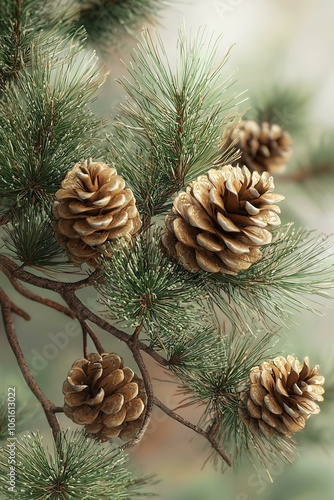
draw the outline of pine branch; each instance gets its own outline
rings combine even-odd
[[[291,87],[275,85],[271,90],[265,89],[262,92],[257,89],[256,96],[251,90],[249,98],[251,107],[246,116],[247,119],[253,119],[259,123],[266,122],[270,124],[276,124],[288,131],[294,136],[305,131],[306,118],[311,97],[310,92],[302,89],[299,86],[295,88]]]
[[[15,78],[24,65],[29,59],[30,53],[30,49],[29,45],[34,34],[32,30],[33,21],[32,17],[36,20],[41,9],[41,3],[34,0],[28,0],[26,3],[21,0],[9,0],[2,2],[0,10],[0,90],[3,90],[7,82]],[[34,12],[34,16],[32,16],[32,12]]]
[[[326,266],[322,265],[332,246],[331,238],[324,235],[313,236],[311,232],[306,230],[294,230],[291,225],[280,230],[276,236],[273,243],[264,248],[264,257],[257,263],[252,265],[249,269],[234,276],[225,275],[221,276],[214,275],[207,280],[207,289],[211,298],[226,314],[229,319],[235,324],[246,321],[255,315],[263,321],[269,319],[275,323],[279,320],[285,322],[294,310],[307,309],[319,315],[318,309],[311,304],[317,304],[315,296],[322,297],[328,299],[332,298],[333,283],[332,266]]]
[[[140,430],[132,440],[126,443],[126,445],[122,448],[127,448],[136,444],[139,443],[148,427],[150,422],[154,403],[154,392],[153,387],[149,373],[145,365],[144,361],[140,352],[138,337],[134,334],[132,338],[132,341],[128,343],[128,345],[132,352],[134,358],[140,370],[143,380],[147,397],[145,412],[145,416]]]
[[[31,318],[13,303],[2,289],[0,289],[0,301],[2,308],[2,313],[6,334],[10,345],[17,360],[18,365],[29,388],[40,402],[53,433],[54,439],[56,439],[57,435],[60,431],[59,423],[53,412],[54,404],[46,397],[37,384],[26,362],[16,334],[12,314],[15,313],[27,320]]]
[[[76,316],[81,323],[86,322],[87,320],[103,329],[125,343],[132,343],[132,336],[120,330],[113,326],[105,320],[94,313],[80,301],[76,295],[76,291],[82,288],[96,284],[96,275],[93,274],[86,279],[76,282],[71,283],[52,280],[32,274],[24,270],[7,257],[0,255],[0,270],[6,270],[7,276],[14,275],[16,279],[26,282],[43,289],[50,290],[59,294],[65,301],[68,305],[70,310],[75,311]],[[138,342],[139,349],[150,355],[157,362],[163,366],[168,366],[167,360],[149,347],[143,342]]]
[[[274,438],[270,440],[264,437],[253,435],[245,426],[238,415],[239,399],[239,393],[248,381],[251,368],[258,365],[266,359],[275,341],[274,332],[258,333],[257,339],[248,331],[235,330],[221,337],[220,348],[214,352],[219,361],[216,365],[207,364],[204,371],[187,369],[176,366],[170,367],[179,380],[179,393],[185,396],[182,406],[194,405],[199,406],[206,405],[199,424],[207,429],[207,433],[212,433],[215,439],[232,457],[233,461],[238,462],[243,452],[247,453],[251,461],[257,461],[266,469],[277,460],[291,461],[294,453],[294,443],[283,436]],[[214,455],[213,456],[215,465],[219,465]]]
[[[182,326],[186,327],[196,314],[196,310],[200,309],[199,315],[203,315],[203,293],[193,277],[176,263],[172,262],[163,255],[160,248],[161,231],[156,228],[149,231],[145,231],[129,244],[122,241],[112,246],[112,256],[103,261],[102,279],[97,287],[102,296],[102,302],[108,307],[106,316],[119,321],[126,326],[135,327],[140,324],[151,339],[152,343],[161,341],[161,337],[157,337],[157,332],[161,332],[170,323],[178,325],[181,330]]]
[[[15,289],[23,296],[29,299],[44,305],[52,308],[62,313],[71,318],[75,318],[75,312],[74,312],[60,304],[50,299],[40,296],[22,285],[17,278],[10,273],[6,268],[1,269],[6,275]]]
[[[2,0],[0,7],[0,92],[4,90],[7,84],[14,81],[23,69],[30,66],[32,61],[32,47],[38,40],[38,45],[45,51],[55,37],[67,37],[70,30],[71,20],[64,9],[59,2],[49,2],[47,5],[39,0]],[[77,38],[82,40],[82,30],[76,33]]]
[[[234,105],[234,95],[227,96],[227,90],[231,84],[231,75],[224,81],[221,74],[222,69],[229,55],[229,49],[220,63],[214,64],[220,40],[207,42],[208,34],[202,29],[189,41],[181,28],[179,38],[177,68],[173,71],[168,60],[164,46],[158,34],[155,41],[148,31],[144,30],[137,49],[133,52],[133,60],[128,70],[132,81],[125,78],[120,82],[129,96],[127,102],[120,107],[120,115],[116,118],[114,131],[110,138],[110,160],[125,178],[133,190],[141,213],[144,218],[144,227],[148,227],[151,216],[164,212],[173,194],[195,177],[209,169],[215,161],[219,161],[223,128],[233,117],[229,115]],[[209,46],[204,53],[203,45]]]
[[[101,143],[99,136],[103,128],[103,122],[95,118],[88,105],[95,97],[95,93],[106,77],[98,74],[91,56],[80,52],[80,46],[74,45],[66,52],[59,52],[64,42],[54,42],[50,41],[50,47],[47,53],[34,45],[31,51],[31,69],[24,68],[18,76],[15,83],[8,87],[0,105],[0,138],[2,146],[0,154],[1,170],[0,192],[3,204],[8,208],[22,206],[41,205],[40,217],[43,217],[43,210],[49,215],[52,204],[52,198],[68,170],[79,160],[92,155],[98,156]]]
[[[42,499],[65,500],[70,499],[87,500],[91,498],[103,498],[111,500],[123,500],[143,496],[147,497],[153,495],[144,489],[154,484],[151,477],[138,477],[126,467],[126,455],[106,444],[99,443],[80,432],[66,432],[60,434],[57,439],[56,446],[50,452],[43,443],[42,438],[38,433],[25,436],[16,441],[16,450],[17,456],[15,470],[15,488],[10,495],[19,500]],[[0,452],[0,493],[8,496],[9,449],[5,445]]]
[[[306,156],[301,165],[294,170],[280,177],[281,182],[287,182],[302,183],[305,188],[313,189],[315,182],[320,187],[326,189],[325,183],[323,182],[325,178],[334,175],[334,164],[333,159],[334,155],[333,140],[333,133],[322,134],[318,144],[307,147]],[[309,184],[312,180],[312,186]]]
[[[127,35],[135,36],[135,30],[139,27],[146,23],[152,23],[159,14],[160,11],[171,3],[169,0],[74,0],[73,5],[77,12],[77,26],[84,26],[90,40],[104,50],[119,45],[121,40]]]

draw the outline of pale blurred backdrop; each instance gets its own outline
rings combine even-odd
[[[304,145],[316,139],[324,129],[334,130],[334,67],[333,63],[334,45],[334,0],[187,0],[173,4],[161,14],[159,31],[171,57],[175,54],[178,27],[185,21],[187,28],[194,31],[202,24],[217,34],[224,33],[221,55],[230,44],[235,44],[226,73],[238,68],[236,89],[247,90],[253,95],[273,87],[275,83],[295,84],[312,93],[307,134],[297,140],[296,151],[302,150]],[[214,471],[210,465],[202,466],[207,455],[206,446],[201,439],[157,411],[147,434],[140,445],[130,452],[135,468],[148,474],[155,472],[161,480],[156,489],[164,500],[318,500],[334,499],[334,437],[332,420],[334,408],[328,404],[318,418],[309,422],[304,436],[300,439],[299,456],[292,466],[276,469],[272,485],[260,470],[261,483],[250,465],[246,464],[237,471],[229,471],[224,475]],[[58,404],[62,404],[61,385],[73,360],[81,355],[80,329],[72,330],[72,337],[61,334],[71,328],[68,320],[54,312],[30,303],[13,293],[7,281],[1,276],[2,283],[19,305],[33,314],[29,324],[19,317],[15,319],[20,339],[25,353],[43,390]],[[277,191],[287,196],[282,207],[284,221],[295,221],[296,225],[318,230],[330,234],[334,232],[334,176],[307,185],[289,184],[277,180]],[[324,305],[319,307],[325,315],[321,317],[305,312],[295,315],[295,326],[282,330],[281,350],[301,357],[310,354],[312,364],[321,364],[323,373],[331,374],[333,363],[334,310]],[[129,60],[128,49],[121,49],[109,55],[110,76],[96,107],[98,112],[108,113],[122,97],[122,90],[113,80],[125,73],[118,59]],[[9,350],[1,327],[0,337],[1,389],[6,390],[7,386],[18,385],[18,401],[30,400],[34,404],[15,366],[15,359]],[[178,404],[172,394],[175,387],[170,383],[163,384],[166,374],[152,365],[151,369],[160,397],[172,407]],[[101,341],[110,351],[115,350],[123,355],[130,366],[134,366],[127,352],[117,341],[102,335]],[[31,424],[31,430],[40,429],[48,439],[48,431],[43,414],[36,405],[37,413]],[[197,416],[193,409],[185,409],[182,414],[196,423]],[[88,291],[86,299],[94,303],[94,294]],[[71,422],[62,417],[62,425],[67,428]]]

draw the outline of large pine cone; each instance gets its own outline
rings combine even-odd
[[[162,238],[162,246],[166,253],[178,260],[187,270],[195,272],[201,269],[214,273],[220,272],[234,274],[246,269],[252,264],[260,260],[262,256],[260,248],[271,242],[272,236],[269,229],[280,225],[279,208],[275,203],[281,201],[285,197],[273,193],[274,186],[273,179],[267,172],[260,175],[256,172],[251,173],[246,167],[241,168],[228,165],[218,170],[212,169],[205,175],[200,176],[187,187],[185,192],[181,192],[175,199],[171,213],[166,216],[166,228]]]
[[[130,238],[140,229],[141,223],[135,203],[134,195],[130,189],[126,189],[124,179],[118,175],[116,169],[110,167],[104,163],[87,161],[78,163],[69,171],[56,194],[57,200],[54,204],[54,214],[55,220],[54,227],[58,241],[61,247],[65,249],[70,260],[77,265],[86,262],[93,267],[97,266],[97,261],[105,251],[101,246],[120,237]]]
[[[223,148],[227,147],[234,141],[234,147],[240,150],[241,156],[234,164],[246,165],[252,171],[256,171],[260,173],[267,171],[271,174],[278,174],[284,171],[288,162],[292,156],[292,141],[290,135],[277,124],[270,125],[268,122],[264,122],[260,125],[256,122],[252,120],[244,120],[228,133],[224,142]]]
[[[66,380],[63,385],[64,403],[64,414],[74,422],[80,425],[84,425],[86,430],[101,440],[108,440],[115,437],[119,437],[123,440],[128,440],[135,436],[141,428],[144,417],[144,411],[147,400],[143,382],[129,367],[123,367],[123,359],[114,353],[102,353],[101,355],[93,353],[88,355],[86,359],[79,359],[74,362]]]
[[[304,428],[306,420],[312,415],[318,414],[320,410],[317,402],[322,401],[324,377],[318,375],[319,365],[311,369],[307,356],[302,364],[294,357],[290,355],[286,358],[279,356],[271,361],[263,363],[259,366],[252,368],[250,375],[250,385],[248,390],[241,392],[240,399],[242,404],[239,409],[239,414],[241,418],[253,434],[263,434],[268,437],[277,434],[289,437],[294,433]]]

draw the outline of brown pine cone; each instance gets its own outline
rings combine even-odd
[[[123,359],[114,353],[102,353],[101,355],[93,353],[88,355],[86,359],[79,359],[74,362],[66,380],[63,385],[64,403],[64,414],[77,424],[83,425],[87,431],[103,441],[118,437],[124,440],[128,440],[135,436],[141,428],[143,422],[147,400],[143,382],[129,367],[123,367]]]
[[[319,367],[310,368],[308,356],[302,364],[293,356],[289,355],[286,359],[280,355],[271,361],[263,363],[251,369],[250,376],[250,385],[248,389],[240,393],[240,399],[239,416],[253,434],[263,434],[268,437],[276,434],[288,437],[304,428],[306,420],[312,415],[318,414],[320,410],[317,402],[322,401],[324,377],[318,375]]]
[[[260,176],[257,172],[252,173],[245,167],[241,168],[228,165],[218,170],[212,169],[205,175],[200,176],[187,187],[185,192],[181,192],[174,201],[172,211],[165,219],[166,227],[162,239],[162,247],[167,254],[176,259],[189,271],[195,272],[201,269],[213,273],[237,274],[262,258],[261,247],[271,242],[272,236],[270,230],[280,224],[280,209],[275,203],[281,201],[285,197],[273,193],[274,187],[273,178],[266,172]]]
[[[141,223],[132,190],[125,188],[125,180],[118,175],[116,169],[102,163],[89,160],[82,163],[77,163],[66,176],[55,196],[57,200],[54,204],[53,210],[55,219],[54,228],[60,246],[65,249],[70,260],[76,264],[82,264],[86,262],[93,267],[97,267],[97,260],[107,251],[102,248],[105,243],[114,241],[121,236],[130,239],[141,228]]]
[[[292,141],[289,133],[283,130],[279,125],[275,124],[270,125],[268,122],[264,122],[260,125],[256,122],[252,120],[243,120],[233,129],[228,133],[224,141],[223,148],[227,148],[234,141],[234,147],[240,150],[241,158],[235,161],[234,166],[238,164],[245,165],[252,171],[256,171],[260,173],[266,171],[272,174],[278,174],[284,171],[288,162],[292,156]]]

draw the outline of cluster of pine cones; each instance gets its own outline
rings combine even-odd
[[[176,196],[171,212],[166,216],[161,246],[163,252],[176,260],[190,272],[224,273],[234,275],[247,269],[262,258],[261,248],[271,242],[273,229],[280,225],[278,202],[285,198],[275,193],[272,174],[281,173],[291,155],[291,138],[278,125],[260,124],[249,120],[241,122],[227,133],[223,147],[234,146],[240,150],[241,157],[238,163],[210,169],[207,174],[201,175]],[[76,164],[68,173],[57,192],[53,210],[56,237],[72,262],[79,265],[86,263],[97,268],[102,257],[112,252],[111,244],[121,237],[129,240],[138,233],[142,225],[132,191],[125,186],[125,180],[105,163],[88,161]],[[116,437],[127,441],[137,435],[143,424],[147,399],[143,382],[130,368],[124,366],[123,361],[115,352],[89,355],[74,362],[63,387],[64,399],[64,413],[74,422],[85,427],[88,432],[102,441]],[[275,434],[288,437],[303,428],[308,417],[319,412],[318,402],[323,399],[323,378],[318,373],[318,367],[310,368],[307,357],[302,364],[291,355],[286,358],[278,357],[251,369],[248,385],[239,393],[239,416],[253,434],[269,437]]]
[[[282,171],[291,155],[291,138],[277,125],[259,124],[249,120],[241,122],[229,131],[225,137],[223,148],[227,148],[232,144],[242,152],[239,164],[227,165],[217,170],[213,169],[192,182],[175,200],[172,211],[166,218],[166,228],[161,246],[167,255],[177,259],[186,269],[193,272],[201,270],[234,274],[246,269],[262,257],[261,247],[271,242],[271,229],[280,224],[278,203],[283,197],[273,193],[274,183],[270,174]],[[112,243],[121,237],[129,240],[138,233],[142,225],[133,194],[116,170],[104,163],[89,160],[75,165],[67,174],[55,196],[53,225],[59,245],[65,250],[70,261],[78,265],[85,263],[98,268],[101,256],[110,255]]]

